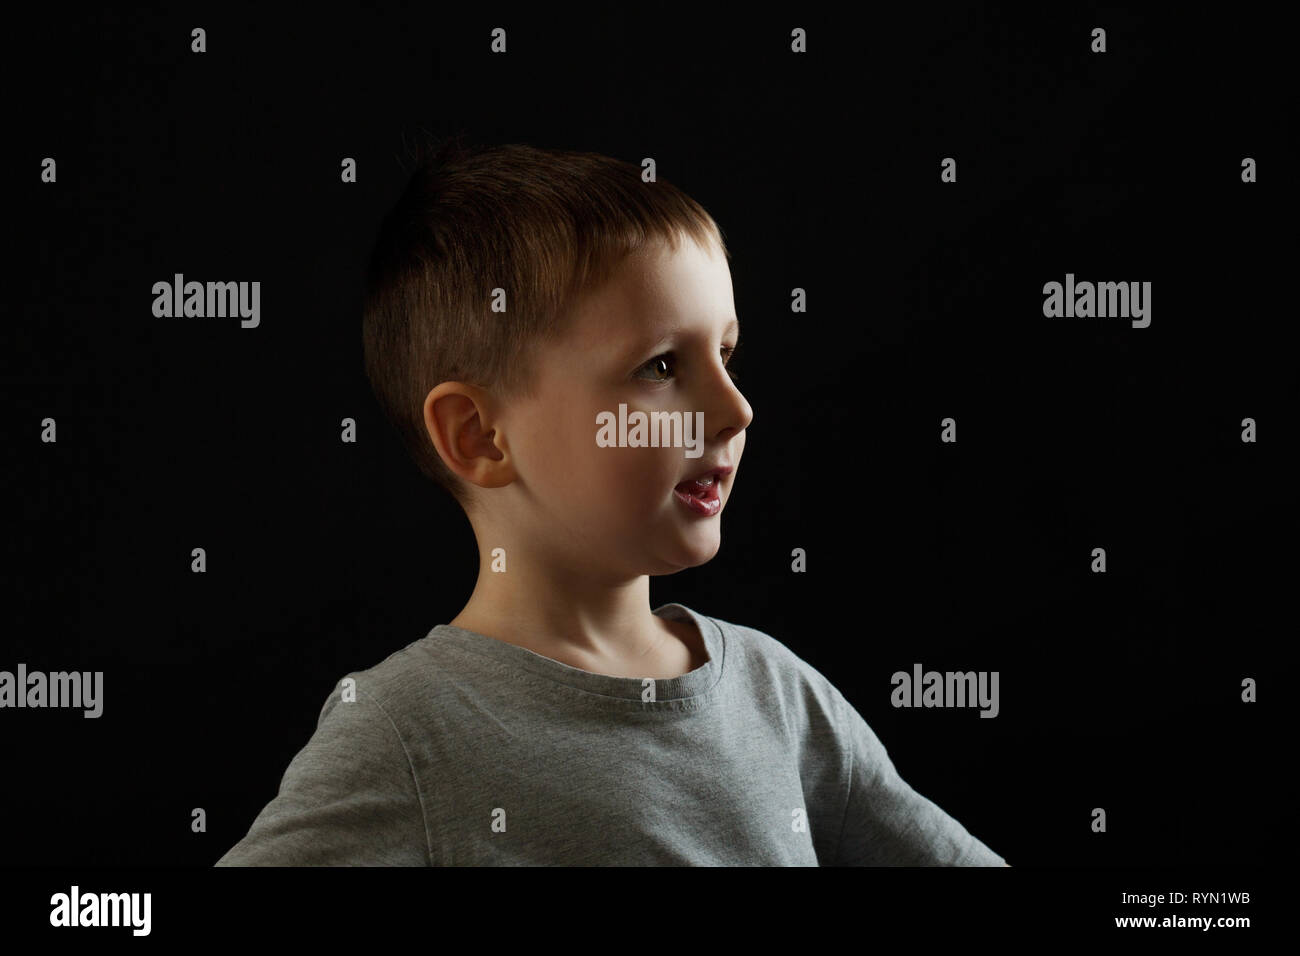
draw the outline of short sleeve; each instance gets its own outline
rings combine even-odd
[[[219,860],[216,866],[331,866],[335,865],[426,866],[429,860],[424,813],[410,760],[396,727],[381,704],[358,688],[355,701],[345,701],[337,688],[324,704],[313,736],[289,764],[276,795],[255,819],[246,836]]]
[[[834,693],[840,710],[839,728],[849,752],[846,808],[835,865],[908,866],[1004,866],[1005,860],[969,833],[959,822],[902,780],[880,740],[850,702],[838,692]]]

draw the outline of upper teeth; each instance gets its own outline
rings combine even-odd
[[[703,485],[708,485],[713,483],[714,479],[714,475],[709,475],[704,477],[695,479],[695,483]]]

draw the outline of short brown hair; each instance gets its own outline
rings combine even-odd
[[[366,373],[379,403],[420,470],[465,506],[465,487],[441,460],[424,425],[423,404],[430,389],[444,381],[463,381],[497,390],[502,397],[529,396],[537,378],[531,360],[533,345],[560,334],[582,291],[606,280],[628,254],[657,239],[675,250],[682,235],[705,247],[714,242],[730,263],[722,231],[703,207],[664,179],[644,183],[638,165],[595,153],[552,150],[519,144],[489,146],[467,145],[462,132],[441,142],[426,140],[416,145],[411,180],[380,226],[366,275],[362,332]],[[509,320],[491,310],[493,288],[505,289]]]

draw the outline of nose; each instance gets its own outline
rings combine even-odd
[[[753,417],[752,408],[724,367],[720,365],[714,392],[714,399],[711,417],[706,414],[706,421],[712,423],[716,442],[725,442],[744,430],[751,424]]]

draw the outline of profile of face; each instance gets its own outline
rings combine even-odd
[[[721,544],[721,517],[737,477],[752,411],[726,368],[739,337],[730,272],[721,250],[683,238],[675,251],[662,242],[631,256],[609,282],[585,295],[562,338],[537,348],[537,389],[532,397],[507,403],[497,419],[514,467],[514,480],[493,492],[509,526],[566,569],[597,577],[669,574],[710,561]],[[635,413],[678,412],[688,433],[663,435],[659,447],[602,447],[597,440],[601,412],[618,416],[622,404],[630,420]],[[697,484],[680,491],[683,482],[727,467],[712,487]],[[687,434],[694,447],[680,447]]]

